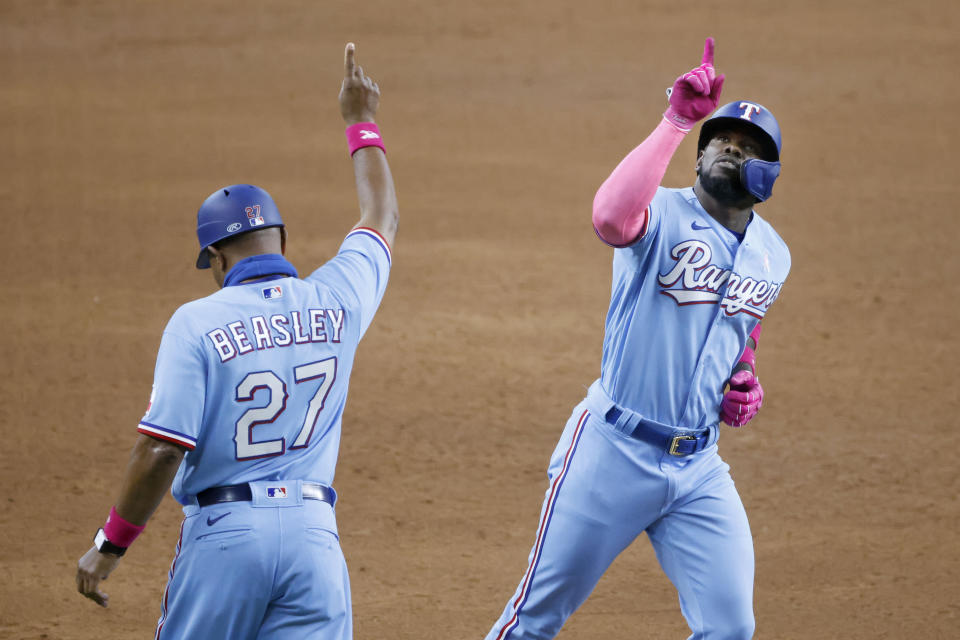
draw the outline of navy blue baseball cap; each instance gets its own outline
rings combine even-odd
[[[197,269],[205,269],[210,267],[208,247],[222,240],[248,232],[273,227],[283,227],[284,223],[272,198],[266,191],[256,186],[247,184],[238,184],[219,189],[209,196],[198,210],[197,219],[197,234],[200,246],[200,250],[196,264]]]

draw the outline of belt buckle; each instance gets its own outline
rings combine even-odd
[[[670,447],[668,451],[670,455],[677,456],[684,456],[689,454],[682,453],[677,451],[680,441],[689,440],[695,441],[698,439],[696,437],[688,435],[679,435],[672,438]]]

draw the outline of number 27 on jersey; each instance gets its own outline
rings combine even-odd
[[[253,442],[253,429],[259,425],[272,423],[285,411],[289,395],[286,382],[271,370],[248,373],[236,388],[235,400],[239,403],[252,401],[258,389],[266,389],[270,393],[267,406],[247,409],[237,421],[234,439],[236,446],[236,458],[241,461],[280,455],[286,451],[286,439],[282,438],[257,442]],[[300,449],[308,446],[318,418],[336,377],[337,361],[336,356],[300,365],[293,368],[293,382],[298,385],[313,381],[318,386],[310,401],[301,427],[290,449]]]

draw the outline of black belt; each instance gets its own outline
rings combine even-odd
[[[197,494],[198,506],[204,507],[216,504],[241,501],[251,501],[253,497],[249,483],[209,488]],[[336,496],[334,489],[321,484],[303,481],[301,494],[304,499],[319,500],[334,506]]]
[[[641,420],[628,436],[665,449],[672,456],[688,456],[705,449],[710,438],[710,431],[684,433],[677,435],[665,435],[656,431]],[[615,424],[624,412],[618,407],[614,406],[605,416],[606,421],[611,424]]]

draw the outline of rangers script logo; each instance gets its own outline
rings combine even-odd
[[[729,269],[723,269],[711,263],[712,251],[708,244],[694,239],[678,243],[671,251],[671,256],[677,263],[669,272],[658,275],[658,282],[665,289],[659,292],[672,298],[681,306],[695,304],[720,304],[729,316],[742,312],[761,319],[777,297],[783,284],[743,277]]]

